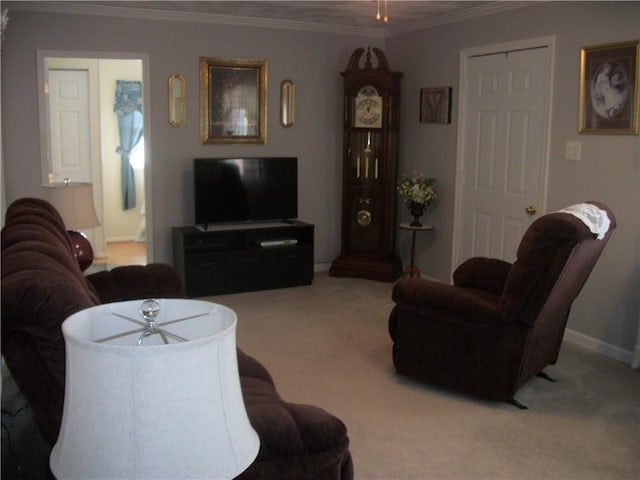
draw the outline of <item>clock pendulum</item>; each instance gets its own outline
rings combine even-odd
[[[357,177],[362,179],[362,194],[359,199],[360,209],[357,214],[357,221],[360,226],[365,227],[371,223],[372,216],[370,209],[371,201],[369,192],[370,170],[372,161],[371,134],[369,131],[368,135],[367,144],[364,150],[364,176],[360,176],[360,169],[357,167]],[[373,180],[377,179],[378,174],[377,159],[376,157],[373,175]],[[357,161],[359,162],[360,157],[358,154]]]

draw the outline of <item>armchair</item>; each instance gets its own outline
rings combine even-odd
[[[556,363],[571,306],[587,279],[616,225],[615,217],[609,208],[598,202],[590,202],[540,217],[529,226],[522,239],[517,252],[517,259],[513,264],[497,259],[474,257],[462,263],[454,272],[452,285],[424,279],[403,279],[393,287],[392,298],[395,303],[389,318],[389,330],[393,343],[393,362],[397,373],[431,384],[485,399],[509,402],[524,408],[515,398],[517,390],[536,375],[545,376],[542,371],[547,365]],[[587,211],[611,223],[600,232],[599,239],[590,229],[590,219],[579,215]]]

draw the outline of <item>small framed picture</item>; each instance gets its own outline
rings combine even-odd
[[[452,87],[432,87],[421,89],[420,102],[420,123],[438,123],[447,124],[451,122]]]
[[[612,134],[638,134],[638,110],[640,106],[640,95],[638,90],[639,66],[639,40],[581,48],[579,115],[579,133]]]

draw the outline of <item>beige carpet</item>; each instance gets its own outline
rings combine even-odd
[[[238,345],[269,367],[281,395],[289,401],[319,405],[342,419],[348,427],[356,479],[402,480],[415,479],[545,479],[563,480],[640,479],[640,373],[625,365],[565,343],[558,364],[546,370],[559,381],[553,384],[536,378],[522,388],[516,397],[530,408],[523,412],[512,405],[480,401],[421,385],[395,375],[391,360],[391,342],[386,329],[392,284],[353,279],[340,279],[317,273],[313,286],[213,297],[208,299],[231,306],[238,314]],[[3,361],[2,408],[2,480],[44,480],[48,456],[45,443],[33,425],[24,428],[31,415],[22,395],[7,379]]]
[[[640,479],[640,375],[625,365],[567,343],[562,348],[558,364],[545,370],[559,381],[555,384],[536,378],[520,390],[516,397],[530,408],[522,411],[508,404],[486,402],[445,392],[395,375],[391,359],[391,342],[387,330],[391,284],[355,279],[334,278],[322,273],[316,275],[313,286],[212,297],[207,299],[232,307],[238,314],[238,345],[266,365],[273,375],[279,392],[288,401],[318,405],[340,417],[348,428],[357,479],[405,480],[412,479]]]

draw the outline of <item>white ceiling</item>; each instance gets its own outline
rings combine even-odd
[[[348,0],[248,1],[242,0],[226,1],[3,1],[1,6],[11,9],[56,11],[74,13],[160,18],[176,20],[271,26],[283,28],[292,28],[374,35],[390,35],[454,22],[529,5],[538,2],[515,1],[478,1],[386,0]],[[375,19],[377,8],[384,17],[385,3],[389,22],[385,23]]]

